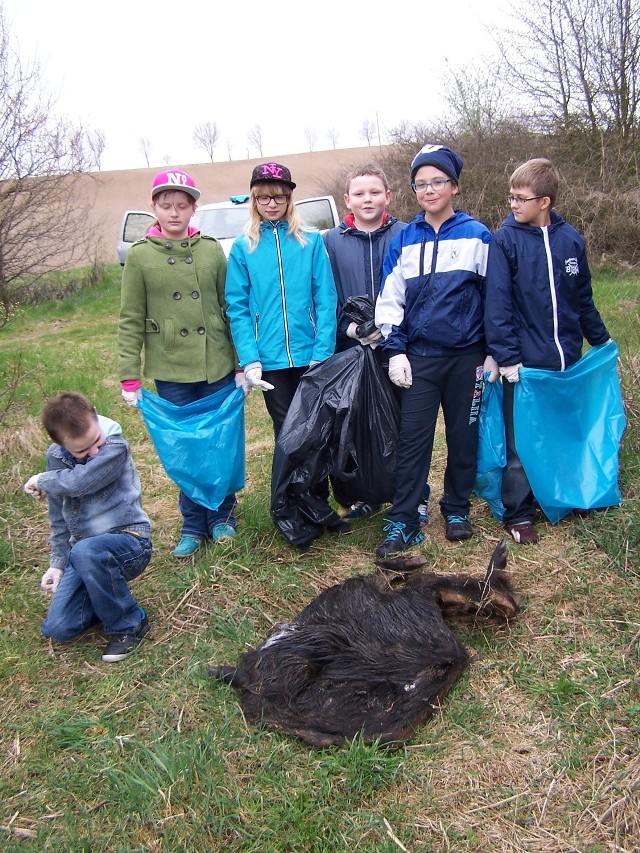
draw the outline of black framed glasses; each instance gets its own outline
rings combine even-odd
[[[425,192],[430,186],[434,191],[438,191],[444,188],[447,184],[451,182],[451,179],[440,178],[436,178],[431,181],[423,181],[421,180],[412,182],[411,186],[414,192]]]
[[[526,203],[530,201],[539,199],[544,197],[540,195],[526,198],[519,197],[511,195],[507,195],[507,200],[509,204],[514,204],[518,205]]]
[[[277,195],[257,195],[256,200],[258,204],[265,206],[269,204],[272,199],[277,205],[281,206],[287,203],[290,198],[290,194],[279,194]]]

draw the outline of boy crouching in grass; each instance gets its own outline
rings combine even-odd
[[[132,460],[129,445],[122,435],[120,425],[106,417],[99,416],[87,398],[77,392],[67,392],[48,399],[42,411],[42,424],[53,441],[46,453],[46,472],[34,475],[24,484],[24,491],[34,497],[47,496],[50,526],[50,566],[42,577],[41,587],[54,595],[41,629],[44,636],[60,642],[70,641],[95,624],[101,623],[108,642],[101,659],[109,663],[119,662],[136,648],[149,631],[148,617],[130,592],[128,582],[140,575],[148,565],[151,556],[150,521],[142,507],[139,475]]]

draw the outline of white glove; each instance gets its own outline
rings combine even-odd
[[[50,567],[42,576],[40,586],[44,591],[51,593],[55,593],[62,577],[63,571],[62,569]]]
[[[346,333],[348,337],[358,341],[358,337],[356,333],[357,328],[357,324],[355,322],[351,322],[347,328]]]
[[[128,405],[133,407],[137,407],[138,401],[142,399],[142,393],[141,389],[134,391],[128,391],[122,390],[121,393],[124,400]]]
[[[38,479],[39,475],[34,475],[29,478],[29,480],[24,484],[23,488],[24,492],[28,495],[35,498],[40,499],[44,497],[44,493],[38,486]]]
[[[246,398],[251,391],[252,387],[247,381],[245,377],[244,371],[237,371],[235,374],[235,384],[236,388],[242,388],[244,396]]]
[[[392,382],[396,385],[403,388],[409,388],[412,384],[412,374],[410,362],[405,354],[399,354],[389,358],[389,376]]]
[[[364,346],[369,345],[375,347],[379,342],[382,338],[381,330],[377,329],[369,335],[365,337],[360,339],[360,343]]]
[[[244,371],[245,379],[250,388],[256,387],[264,391],[273,390],[274,386],[267,382],[262,380],[262,367],[253,367]]]
[[[519,380],[519,368],[523,367],[522,363],[517,363],[519,364],[503,367],[499,367],[499,371],[501,376],[505,378],[509,383],[517,383]]]
[[[493,384],[498,379],[500,372],[498,365],[494,358],[490,355],[487,355],[484,361],[483,368],[483,376],[489,373],[488,382]]]

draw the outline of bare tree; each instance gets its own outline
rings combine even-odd
[[[335,150],[338,142],[339,134],[335,127],[331,127],[327,132],[327,138],[332,146],[333,150]]]
[[[376,123],[366,118],[362,123],[358,133],[359,137],[369,146],[371,146],[376,136]]]
[[[34,284],[50,271],[65,269],[89,260],[86,221],[91,200],[84,191],[85,205],[78,205],[79,192],[74,191],[75,185],[84,178],[92,161],[85,132],[64,120],[55,119],[53,97],[44,90],[38,64],[23,68],[17,52],[12,49],[9,32],[0,6],[0,180],[0,328],[9,320],[16,285],[26,280]]]
[[[502,78],[494,64],[484,63],[480,66],[467,66],[457,69],[447,68],[443,80],[443,96],[447,106],[442,120],[448,134],[456,134],[467,133],[478,139],[491,137],[497,133],[506,119],[511,114]]]
[[[106,147],[106,137],[104,131],[99,129],[91,131],[87,131],[86,135],[88,148],[92,156],[94,164],[98,171],[100,171],[102,158]]]
[[[254,124],[247,133],[247,141],[249,145],[255,147],[258,151],[260,157],[263,157],[263,145],[262,130],[260,124]]]
[[[139,141],[139,150],[142,154],[145,160],[147,168],[149,168],[150,164],[151,140],[147,137],[141,137]]]
[[[232,159],[232,142],[230,138],[229,137],[226,141],[227,152],[228,156],[228,160],[231,161]]]
[[[542,128],[570,130],[583,129],[594,135],[611,132],[621,141],[633,141],[637,138],[640,101],[640,3],[636,0],[545,0],[533,6],[526,0],[511,0],[514,27],[500,33],[497,40],[509,75],[515,88],[526,97]]]
[[[172,158],[170,154],[166,153],[165,155],[164,153],[162,160],[165,165],[169,166],[171,163]]]
[[[313,151],[317,142],[317,130],[313,127],[306,127],[304,131],[310,153]]]
[[[214,152],[219,136],[219,131],[216,122],[207,121],[196,126],[193,136],[193,140],[204,149],[211,162],[214,162]]]

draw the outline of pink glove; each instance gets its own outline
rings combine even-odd
[[[506,379],[510,383],[517,383],[519,380],[519,368],[523,367],[522,363],[517,363],[519,364],[503,367],[499,367],[499,371],[502,377]]]
[[[499,368],[497,363],[491,355],[487,355],[483,365],[483,376],[489,373],[488,382],[493,383],[497,380],[500,374]]]
[[[127,405],[134,407],[137,407],[138,401],[142,399],[142,385],[141,380],[137,379],[132,380],[125,380],[121,382],[121,389],[122,396]]]
[[[412,384],[412,374],[410,362],[405,354],[399,354],[389,358],[389,376],[392,382],[396,385],[403,388],[409,388]]]

